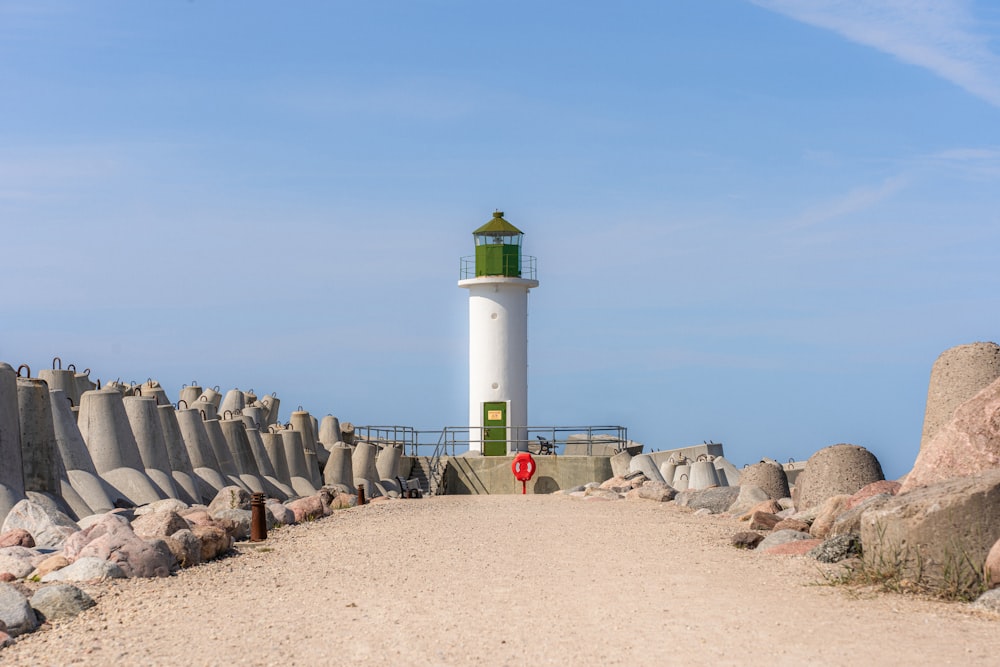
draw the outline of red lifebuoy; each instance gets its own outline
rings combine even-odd
[[[519,452],[514,458],[511,468],[514,475],[517,480],[523,482],[529,481],[532,477],[536,469],[536,464],[532,456],[527,452]]]

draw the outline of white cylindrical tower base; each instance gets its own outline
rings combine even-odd
[[[537,280],[498,276],[485,276],[458,281],[458,285],[469,290],[469,402],[470,450],[483,452],[483,436],[488,407],[502,408],[506,431],[507,453],[527,446],[527,300],[529,290],[539,284]]]

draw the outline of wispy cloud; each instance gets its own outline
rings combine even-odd
[[[894,176],[873,187],[869,186],[856,188],[840,196],[817,205],[807,210],[794,219],[789,226],[794,229],[810,227],[866,210],[893,196],[907,185],[907,178],[900,176]]]
[[[886,52],[907,63],[923,67],[995,106],[1000,107],[1000,57],[990,49],[988,36],[979,32],[969,0],[782,0],[750,0],[755,4],[805,23],[835,31],[848,39]]]

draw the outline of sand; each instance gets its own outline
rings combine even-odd
[[[589,502],[564,496],[454,496],[378,504],[341,511],[325,519],[272,532],[266,543],[238,545],[238,555],[155,580],[132,580],[84,586],[99,605],[70,621],[55,623],[0,651],[0,664],[159,665],[462,665],[829,664],[996,664],[1000,653],[1000,616],[968,610],[968,606],[827,585],[821,571],[837,569],[802,557],[776,557],[733,549],[727,538],[745,526],[729,518],[692,516],[686,509],[647,501]]]

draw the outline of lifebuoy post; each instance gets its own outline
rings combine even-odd
[[[531,479],[536,469],[536,464],[530,453],[522,451],[515,456],[512,465],[512,471],[516,479],[522,483],[522,494],[526,494],[526,482]]]

